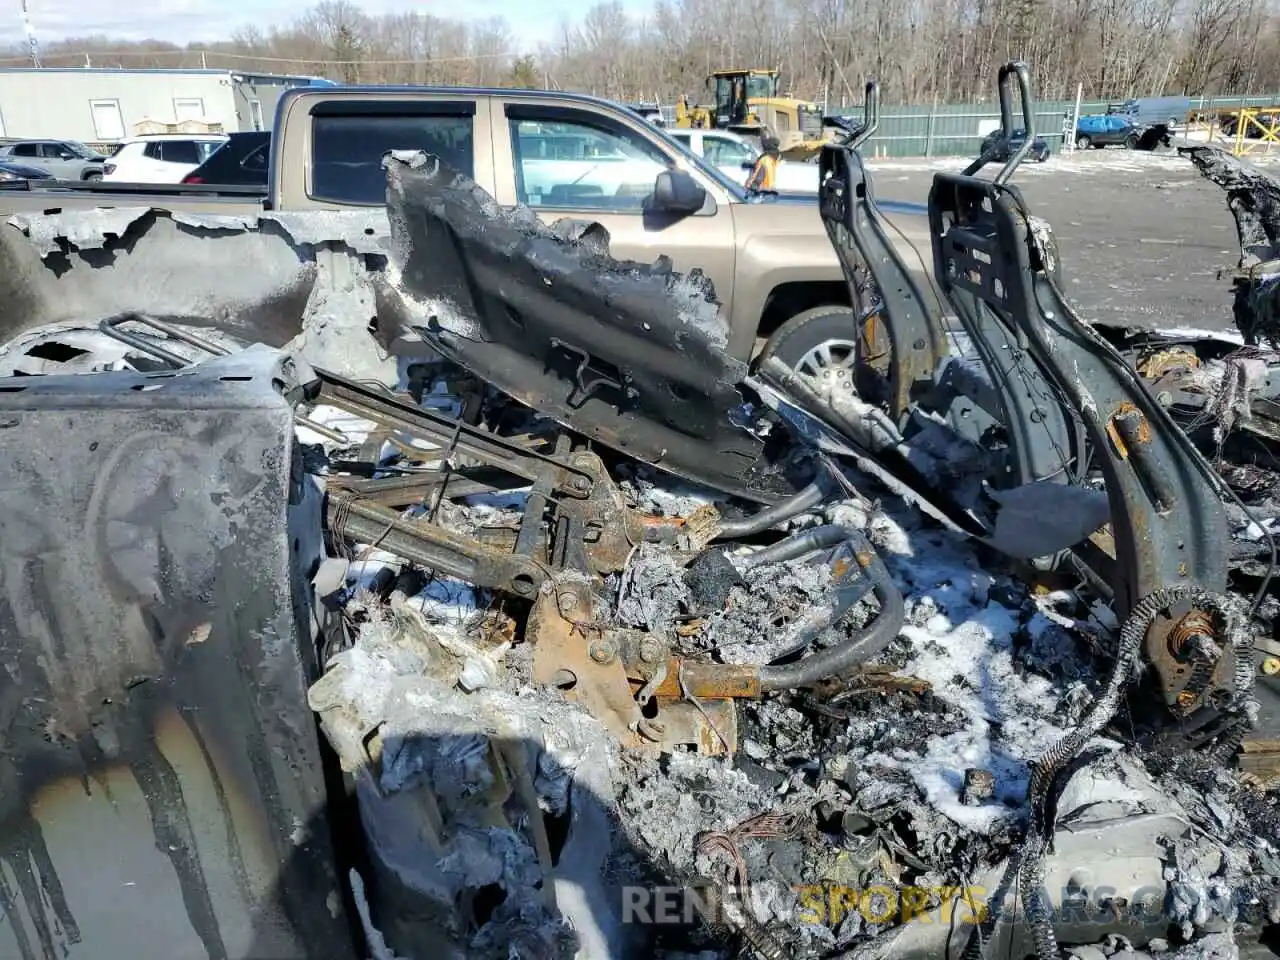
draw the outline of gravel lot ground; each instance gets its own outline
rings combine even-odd
[[[1217,275],[1234,267],[1239,254],[1234,222],[1221,189],[1202,178],[1189,161],[1174,153],[1148,153],[1109,148],[1024,165],[1014,176],[1034,214],[1049,220],[1058,236],[1069,293],[1084,318],[1160,328],[1232,329],[1229,280]],[[925,202],[934,170],[959,170],[966,161],[957,159],[925,161],[889,160],[871,162],[877,193],[880,198]],[[1280,173],[1280,156],[1253,160]]]

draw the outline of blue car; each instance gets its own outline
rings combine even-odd
[[[1123,116],[1112,114],[1082,116],[1078,119],[1075,134],[1075,144],[1077,149],[1100,149],[1108,145],[1123,145],[1131,149],[1138,148],[1142,132]]]
[[[44,170],[3,159],[0,159],[0,183],[33,180],[53,179],[52,175]]]

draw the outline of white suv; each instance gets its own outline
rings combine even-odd
[[[136,137],[126,140],[104,165],[102,178],[106,181],[133,183],[180,183],[185,176],[201,164],[229,138],[225,134],[207,135],[156,135]]]

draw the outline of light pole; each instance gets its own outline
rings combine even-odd
[[[21,15],[24,28],[27,38],[31,61],[34,68],[40,68],[41,65],[38,52],[38,46],[34,30],[29,15],[28,0],[21,0]]]

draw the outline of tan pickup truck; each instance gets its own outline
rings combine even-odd
[[[594,98],[556,92],[451,88],[328,87],[293,90],[278,105],[268,189],[137,185],[65,186],[0,189],[0,221],[29,235],[45,234],[44,258],[59,231],[73,235],[105,217],[104,208],[153,208],[187,217],[247,219],[286,213],[294,222],[312,212],[381,207],[386,187],[381,158],[389,150],[427,150],[471,177],[502,205],[528,204],[547,223],[563,218],[592,219],[608,228],[614,256],[648,262],[666,254],[681,272],[699,268],[712,279],[728,334],[728,353],[747,361],[760,341],[795,316],[848,311],[848,290],[812,196],[752,195],[627,108]],[[5,251],[0,238],[0,258],[9,268],[0,288],[0,343],[37,320],[76,319],[65,314],[83,299],[65,278],[56,285],[63,291],[42,298],[47,308],[32,311],[30,298],[10,295],[41,284],[23,274],[40,269]],[[650,201],[657,173],[674,168],[688,173],[705,194],[697,209],[655,210]],[[923,207],[887,203],[881,205],[919,250],[929,249]],[[50,212],[59,218],[55,227],[39,219]],[[24,316],[5,315],[26,303]]]

